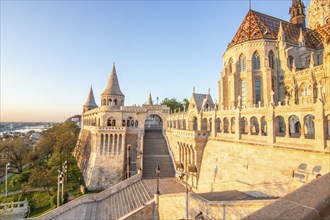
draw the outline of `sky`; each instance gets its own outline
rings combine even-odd
[[[248,11],[250,3],[246,0],[182,1],[38,1],[9,1],[1,0],[1,32],[0,121],[49,121],[56,122],[63,121],[69,117],[82,112],[82,107],[92,85],[96,102],[100,106],[100,95],[106,87],[113,64],[115,62],[120,87],[125,96],[125,105],[140,105],[146,102],[150,91],[155,102],[158,96],[159,103],[166,98],[175,98],[180,101],[191,96],[193,85],[197,93],[207,93],[209,87],[213,100],[218,98],[217,86],[223,64],[222,56]],[[292,0],[251,0],[252,9],[285,20],[289,20],[289,10]],[[305,5],[309,6],[309,1],[304,0]]]

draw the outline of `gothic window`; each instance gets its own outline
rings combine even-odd
[[[258,52],[256,51],[253,55],[253,70],[260,70],[260,56]]]
[[[246,82],[245,80],[241,80],[240,84],[242,85],[240,85],[241,89],[241,95],[240,93],[241,99],[241,106],[245,106],[246,104]]]
[[[269,63],[269,67],[272,69],[274,69],[275,63],[274,56],[274,52],[271,50],[268,55]]]
[[[294,60],[293,56],[291,54],[288,58],[289,68],[292,68]]]
[[[255,78],[255,83],[254,87],[255,89],[255,104],[258,104],[259,101],[261,101],[261,83],[259,78],[258,78],[256,80]]]
[[[244,55],[242,55],[244,54],[240,55],[239,60],[239,68],[240,72],[246,71],[246,59]]]
[[[124,119],[122,122],[122,126],[126,126],[126,121]]]
[[[134,127],[134,121],[132,117],[129,117],[127,120],[127,127]]]
[[[229,62],[228,66],[229,64],[228,69],[229,67],[229,74],[231,74],[233,70],[233,60],[234,59],[230,58]]]

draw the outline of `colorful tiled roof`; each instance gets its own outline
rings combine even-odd
[[[298,41],[300,32],[300,28],[296,25],[286,21],[267,15],[261,13],[256,11],[250,10],[243,21],[231,42],[229,43],[228,48],[233,46],[250,40],[265,39],[271,39],[275,40],[277,39],[280,23],[282,23],[283,30],[285,35],[285,42],[294,44],[298,44]],[[320,36],[316,31],[307,29],[303,31],[303,33],[305,39],[306,47],[313,49],[319,49],[323,48]]]

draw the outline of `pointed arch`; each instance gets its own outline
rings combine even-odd
[[[253,54],[252,61],[253,68],[251,69],[256,70],[260,70],[260,56],[258,52],[259,51],[255,51]]]
[[[246,58],[242,53],[239,57],[239,68],[240,72],[246,71]]]
[[[269,50],[271,51],[268,53],[269,66],[272,70],[275,69],[275,58],[273,50]]]

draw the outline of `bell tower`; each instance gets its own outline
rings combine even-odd
[[[308,8],[308,12],[307,16],[308,20],[308,28],[313,29],[315,29],[328,23],[330,23],[330,1],[328,0],[311,0],[310,6]]]
[[[306,26],[305,19],[306,15],[305,14],[305,7],[303,2],[301,1],[303,0],[292,0],[292,5],[289,10],[290,16],[290,23],[296,24],[296,25],[304,30],[305,30]]]

